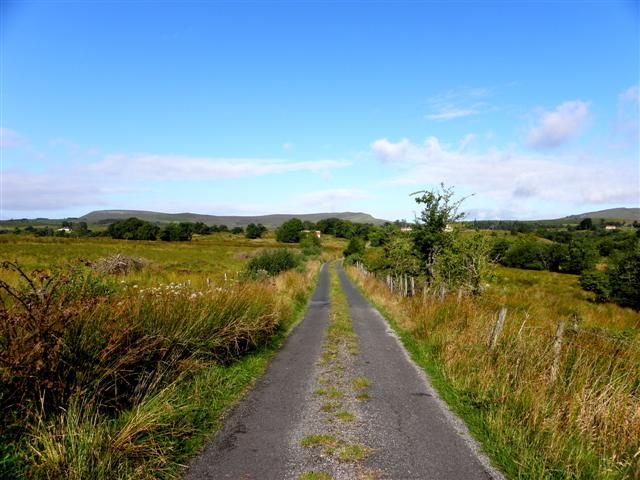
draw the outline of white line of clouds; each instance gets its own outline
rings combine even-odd
[[[172,155],[142,154],[118,154],[106,156],[102,161],[91,165],[86,169],[92,173],[132,179],[155,180],[195,180],[236,178],[300,172],[307,172],[319,174],[335,169],[349,166],[350,162],[335,160],[323,160],[290,162],[279,160],[241,159],[226,159]]]
[[[562,102],[553,111],[544,111],[539,114],[538,124],[530,129],[527,138],[528,145],[535,148],[551,148],[559,146],[576,137],[582,132],[589,119],[589,115],[590,103],[579,100]]]
[[[372,152],[383,162],[396,165],[399,173],[387,182],[392,185],[435,185],[441,182],[457,186],[494,200],[500,205],[509,205],[513,202],[543,201],[577,205],[587,203],[599,204],[614,203],[627,203],[636,204],[640,201],[639,180],[640,174],[632,162],[620,161],[616,164],[570,155],[549,157],[544,155],[494,150],[483,152],[468,152],[442,145],[436,137],[428,137],[421,146],[404,139],[395,143],[383,138],[371,143]]]

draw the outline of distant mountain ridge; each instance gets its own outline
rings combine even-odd
[[[586,218],[633,221],[640,221],[640,208],[614,208],[610,209],[571,215],[557,220],[581,220]]]
[[[278,214],[254,216],[223,216],[188,213],[166,213],[149,211],[127,210],[101,210],[91,212],[77,219],[92,224],[105,224],[133,217],[154,223],[195,222],[201,222],[207,225],[226,225],[231,228],[236,227],[245,227],[251,223],[260,223],[269,228],[274,228],[292,218],[298,218],[303,221],[315,222],[328,218],[337,218],[359,223],[371,223],[377,225],[385,224],[386,220],[377,219],[367,213],[357,212],[335,212],[304,214]]]

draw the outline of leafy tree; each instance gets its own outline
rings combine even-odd
[[[492,271],[494,266],[490,259],[491,241],[482,233],[467,234],[456,230],[451,239],[442,250],[438,251],[433,269],[435,283],[444,283],[450,289],[463,289],[475,295],[479,295],[482,291],[488,277]]]
[[[277,241],[284,243],[295,243],[299,242],[301,237],[301,233],[304,228],[301,220],[297,218],[292,218],[281,225],[276,231],[276,237]]]
[[[399,235],[395,235],[384,245],[383,249],[385,254],[386,264],[386,270],[395,275],[411,275],[418,276],[421,272],[421,263],[410,238]]]
[[[122,221],[118,221],[109,225],[106,231],[107,235],[115,239],[142,240],[156,240],[160,229],[159,227],[150,223],[134,217]]]
[[[343,252],[344,257],[349,257],[353,255],[357,255],[361,256],[365,250],[365,242],[361,238],[357,237],[350,238],[350,240],[346,248]]]
[[[244,229],[242,227],[236,226],[238,227],[234,227],[231,231],[232,234],[242,234],[244,233]]]
[[[91,234],[91,232],[88,228],[87,222],[83,221],[78,222],[78,227],[77,232],[79,236],[87,236]]]
[[[201,235],[206,235],[211,233],[210,229],[207,225],[202,222],[197,222],[193,224],[193,233],[194,233]]]
[[[583,218],[585,219],[581,220],[577,227],[576,226],[577,230],[595,230],[595,226],[591,218]]]
[[[640,310],[640,241],[636,240],[635,245],[612,262],[609,266],[606,271],[610,288],[611,299],[618,304]]]
[[[160,234],[160,239],[164,241],[189,241],[192,239],[193,229],[193,224],[189,223],[182,222],[180,223],[173,223],[168,225],[164,228]]]
[[[599,303],[608,301],[610,297],[610,291],[609,278],[605,272],[594,270],[589,270],[582,273],[579,280],[581,287],[585,290],[595,293],[595,301]]]
[[[511,267],[535,270],[544,270],[548,269],[549,263],[549,247],[541,241],[534,239],[536,237],[526,236],[517,239],[505,254],[502,261],[503,265]]]
[[[245,237],[249,239],[255,239],[263,237],[261,236],[268,230],[262,224],[258,224],[250,223],[246,228],[245,233]]]
[[[439,189],[431,191],[422,191],[416,192],[411,195],[418,195],[415,199],[416,203],[421,204],[423,208],[413,227],[412,236],[414,246],[427,271],[427,275],[431,277],[431,266],[434,261],[436,252],[447,244],[449,236],[446,228],[464,217],[464,213],[458,211],[463,200],[453,200],[454,192],[453,188],[441,184]]]

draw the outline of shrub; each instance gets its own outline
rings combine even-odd
[[[268,230],[261,224],[257,224],[251,223],[246,227],[245,234],[246,239],[255,239],[263,237],[261,236]]]
[[[300,244],[304,256],[313,256],[320,255],[321,251],[321,243],[320,239],[314,234],[307,234],[302,237]]]
[[[134,217],[125,220],[112,223],[107,229],[105,233],[115,239],[140,240],[156,240],[160,228],[157,226]]]
[[[275,250],[266,250],[249,260],[245,270],[252,277],[257,275],[261,272],[266,272],[267,275],[274,276],[281,272],[295,268],[301,263],[299,258],[293,251],[286,249],[279,249]]]
[[[348,257],[352,255],[356,255],[363,256],[365,248],[365,243],[361,238],[357,237],[353,237],[349,242],[346,248],[343,252],[344,257]]]
[[[595,294],[595,301],[599,303],[608,301],[610,296],[610,288],[608,276],[603,272],[595,270],[589,270],[582,273],[579,280],[581,286],[584,290],[592,292]]]
[[[636,240],[634,248],[630,249],[610,264],[606,271],[610,288],[611,299],[618,304],[640,310],[640,241]]]
[[[299,242],[301,237],[301,233],[304,228],[301,220],[296,218],[292,218],[286,222],[281,225],[276,231],[276,238],[278,242],[289,243],[295,243]]]

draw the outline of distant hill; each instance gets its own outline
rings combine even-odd
[[[378,225],[385,223],[385,220],[377,219],[368,214],[359,212],[320,213],[308,214],[280,214],[256,216],[219,216],[190,213],[180,213],[174,214],[148,211],[126,210],[102,210],[91,212],[77,219],[91,224],[107,224],[133,217],[154,223],[191,222],[200,222],[210,225],[226,225],[231,228],[236,226],[244,227],[251,223],[260,223],[269,228],[274,228],[294,217],[304,221],[316,222],[322,219],[335,218],[361,223],[370,223]]]
[[[632,222],[635,221],[640,221],[640,208],[615,208],[603,210],[568,216],[557,220],[570,221],[579,221],[586,218],[614,220],[623,220]]]

